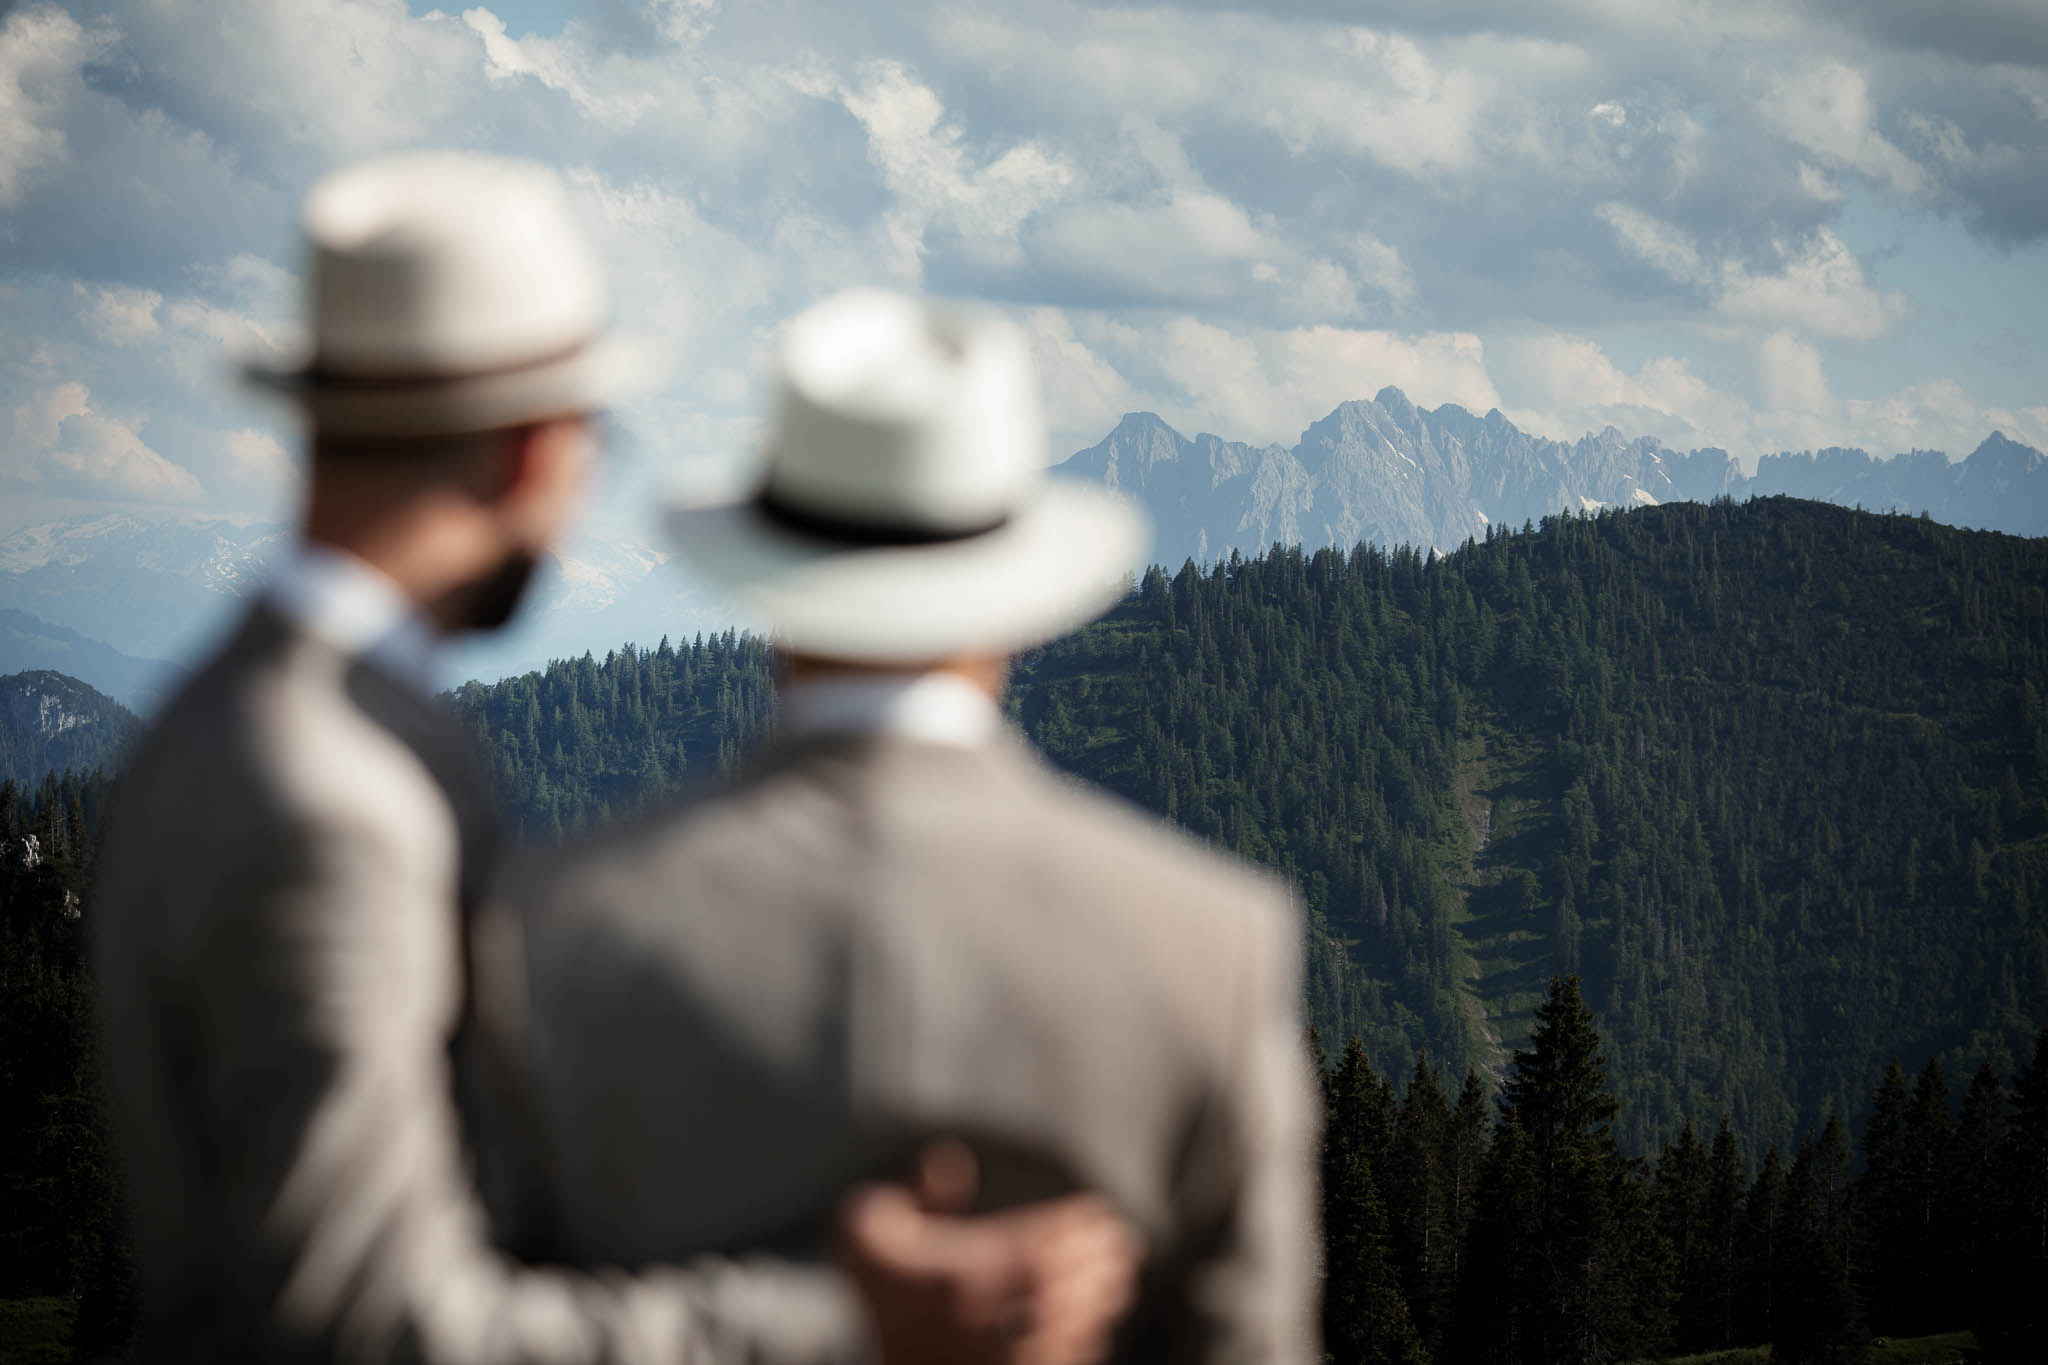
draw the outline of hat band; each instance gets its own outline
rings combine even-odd
[[[590,346],[593,338],[585,336],[567,345],[537,356],[478,369],[455,371],[418,371],[377,375],[338,369],[315,357],[302,373],[302,381],[310,385],[331,390],[414,390],[511,376],[555,365],[573,358]]]
[[[1008,524],[1012,515],[1006,511],[988,521],[963,528],[934,528],[928,525],[850,519],[795,506],[765,484],[752,500],[755,511],[766,520],[804,536],[857,547],[916,546],[958,542],[993,533]]]

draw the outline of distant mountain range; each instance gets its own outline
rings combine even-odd
[[[283,528],[273,525],[238,526],[226,521],[147,520],[121,512],[26,528],[0,540],[0,607],[22,612],[132,656],[173,659],[187,652],[198,638],[221,625],[239,597],[264,580],[270,562],[286,543]]]
[[[1995,432],[1962,462],[1928,450],[1879,460],[1858,449],[1767,455],[1749,476],[1720,448],[1679,452],[1648,438],[1629,439],[1611,427],[1568,444],[1524,433],[1496,409],[1481,417],[1453,404],[1424,410],[1390,386],[1368,401],[1347,402],[1307,429],[1293,447],[1248,445],[1204,433],[1189,439],[1152,413],[1129,413],[1103,441],[1058,465],[1056,473],[1109,484],[1145,508],[1156,521],[1154,558],[1168,565],[1262,551],[1275,543],[1412,545],[1447,551],[1495,526],[1512,528],[1557,512],[1782,494],[1875,510],[1924,512],[1945,524],[2034,536],[2048,534],[2048,458]]]
[[[1878,460],[1857,449],[1767,456],[1749,477],[1719,448],[1682,452],[1610,429],[1565,444],[1524,433],[1497,410],[1480,417],[1454,405],[1422,410],[1391,386],[1369,401],[1347,402],[1307,429],[1292,448],[1182,435],[1153,413],[1130,413],[1102,441],[1056,467],[1058,475],[1107,483],[1143,506],[1157,523],[1153,558],[1171,567],[1282,543],[1412,545],[1448,551],[1470,538],[1557,512],[1782,493],[1873,510],[1924,511],[1948,525],[2048,536],[2048,458],[1995,432],[1964,461],[1925,451]],[[0,668],[58,668],[144,711],[178,673],[158,660],[190,661],[224,628],[290,541],[282,525],[148,519],[115,513],[30,527],[0,539]],[[499,677],[629,640],[647,645],[748,623],[671,563],[669,554],[635,539],[573,535],[551,562],[512,631],[451,649],[442,668],[446,683]]]
[[[116,766],[140,726],[136,716],[117,702],[75,678],[48,669],[0,676],[0,780],[34,785],[48,773]]]
[[[180,674],[176,661],[189,662],[226,628],[290,542],[288,529],[275,524],[238,525],[222,520],[153,520],[114,512],[27,528],[0,539],[0,669],[58,668],[144,711]],[[627,639],[725,628],[730,617],[693,600],[693,586],[670,564],[667,552],[633,541],[574,536],[547,562],[530,602],[512,632],[450,651],[446,681],[497,676]]]
[[[39,670],[52,670],[90,681],[93,686],[132,710],[149,711],[159,699],[165,687],[177,677],[177,667],[160,659],[139,659],[123,653],[103,643],[18,610],[0,609],[0,675]]]

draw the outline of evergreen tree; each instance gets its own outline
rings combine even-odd
[[[1625,1359],[1660,1344],[1666,1326],[1666,1255],[1645,1185],[1615,1143],[1613,1127],[1618,1105],[1606,1088],[1605,1057],[1577,978],[1557,977],[1537,1010],[1529,1047],[1516,1053],[1501,1103],[1526,1144],[1530,1189],[1508,1192],[1515,1205],[1499,1220],[1511,1226],[1528,1216],[1531,1264],[1512,1316],[1523,1338],[1520,1355],[1533,1365]]]
[[[1950,1095],[1938,1058],[1931,1058],[1916,1079],[1900,1129],[1899,1224],[1893,1250],[1904,1260],[1894,1277],[1901,1297],[1883,1306],[1894,1317],[1880,1322],[1894,1335],[1923,1335],[1949,1327],[1952,1255],[1945,1237],[1951,1226],[1946,1210],[1951,1137]]]
[[[1546,1354],[1545,1313],[1541,1298],[1547,1283],[1540,1264],[1544,1254],[1542,1216],[1537,1200],[1539,1177],[1528,1138],[1512,1109],[1504,1111],[1487,1150],[1467,1239],[1457,1294],[1457,1309],[1448,1328],[1445,1357],[1456,1365],[1518,1365],[1554,1358]]]
[[[1676,1140],[1666,1146],[1657,1163],[1655,1181],[1659,1225],[1670,1244],[1678,1291],[1674,1309],[1673,1342],[1680,1352],[1700,1351],[1719,1338],[1714,1302],[1716,1245],[1711,1210],[1711,1177],[1709,1156],[1689,1120]]]
[[[1859,1359],[1865,1340],[1840,1243],[1847,1220],[1846,1208],[1835,1208],[1838,1162],[1846,1156],[1846,1148],[1833,1143],[1834,1150],[1819,1150],[1811,1139],[1803,1142],[1785,1182],[1779,1230],[1779,1252],[1782,1274],[1771,1336],[1773,1360],[1836,1362]]]
[[[1906,1078],[1897,1058],[1887,1064],[1871,1102],[1862,1142],[1864,1169],[1860,1178],[1865,1274],[1864,1300],[1873,1305],[1873,1325],[1882,1331],[1892,1328],[1889,1305],[1899,1304],[1910,1289],[1906,1282],[1913,1256],[1912,1233],[1903,1144],[1908,1095]]]
[[[1449,1313],[1455,1261],[1451,1248],[1451,1216],[1445,1166],[1445,1152],[1452,1115],[1443,1091],[1440,1074],[1424,1053],[1418,1057],[1399,1111],[1389,1200],[1403,1293],[1423,1342],[1433,1347],[1440,1342],[1441,1328]]]
[[[1987,1062],[1976,1071],[1962,1103],[1949,1152],[1950,1168],[1944,1181],[1948,1194],[1943,1212],[1948,1227],[1942,1240],[1950,1250],[1951,1292],[1947,1299],[1955,1321],[1976,1325],[1987,1320],[1993,1311],[1986,1299],[1999,1279],[2011,1209],[2006,1185],[2007,1095],[1995,1070]]]
[[[2041,1289],[2048,1281],[2048,1027],[2036,1036],[2031,1058],[2015,1078],[2004,1148],[2003,1183],[2006,1211],[1997,1230],[1996,1269],[1978,1306],[1977,1334],[1987,1362],[2036,1361],[2043,1341],[2048,1341],[2048,1297]]]
[[[1680,1322],[1699,1335],[1694,1340],[1699,1349],[1726,1349],[1736,1343],[1742,1278],[1742,1234],[1746,1180],[1734,1131],[1725,1114],[1713,1140],[1709,1165],[1705,1222],[1708,1246],[1697,1283],[1688,1282],[1691,1314],[1686,1318],[1682,1304]]]
[[[1459,1285],[1463,1282],[1473,1222],[1478,1208],[1480,1189],[1488,1154],[1488,1132],[1493,1111],[1488,1092],[1476,1069],[1468,1070],[1456,1104],[1447,1122],[1441,1163],[1445,1203],[1446,1237],[1451,1257],[1448,1270],[1447,1306],[1456,1304]],[[1445,1324],[1437,1323],[1441,1335]]]
[[[1786,1193],[1785,1171],[1775,1144],[1767,1150],[1745,1202],[1742,1238],[1742,1305],[1740,1340],[1753,1343],[1773,1342],[1779,1327],[1780,1286],[1790,1264],[1783,1234]]]
[[[1359,1040],[1353,1039],[1327,1082],[1322,1157],[1322,1214],[1325,1253],[1322,1328],[1326,1356],[1337,1365],[1419,1365],[1427,1358],[1407,1310],[1391,1248],[1391,1230],[1374,1168],[1390,1154],[1393,1132],[1391,1107],[1385,1083],[1375,1074]]]

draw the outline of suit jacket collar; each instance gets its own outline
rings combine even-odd
[[[264,594],[264,602],[307,634],[322,639],[343,652],[379,661],[387,670],[405,677],[424,692],[432,689],[437,637],[415,604],[386,575],[351,554],[321,545],[301,543],[280,567]]]
[[[995,739],[1003,729],[1001,711],[980,688],[958,675],[941,670],[919,673],[827,674],[784,687],[781,699],[781,732],[792,737],[831,734],[885,734],[928,743],[974,747]]]

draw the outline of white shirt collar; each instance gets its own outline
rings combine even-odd
[[[325,546],[301,544],[276,573],[265,592],[267,603],[306,632],[348,654],[370,658],[389,671],[428,692],[434,691],[433,665],[436,637],[417,607],[390,578],[357,557]]]
[[[780,703],[781,734],[791,738],[827,734],[882,734],[934,744],[973,748],[997,738],[1004,726],[999,709],[982,689],[953,672],[930,672],[879,675],[825,675],[784,687]]]

